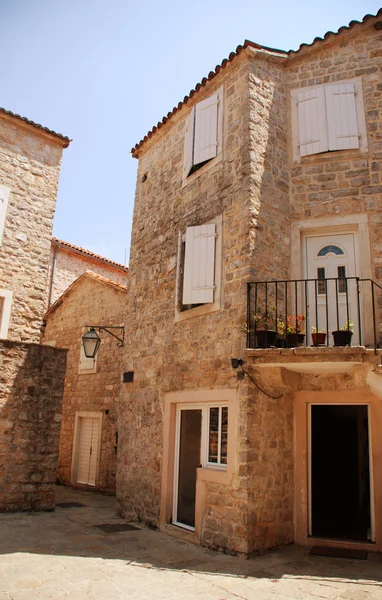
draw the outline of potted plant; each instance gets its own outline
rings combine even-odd
[[[299,315],[295,316],[287,315],[286,322],[281,319],[279,320],[278,330],[284,334],[286,341],[286,345],[288,348],[297,347],[304,343],[305,335],[305,325],[306,315]]]
[[[313,346],[316,346],[325,345],[326,341],[326,334],[325,330],[321,329],[317,329],[317,328],[313,326],[312,329],[312,334],[311,334]]]
[[[333,337],[335,346],[351,346],[351,340],[354,330],[354,321],[349,320],[338,330],[332,332]]]
[[[275,347],[277,335],[275,313],[276,307],[270,305],[264,310],[258,309],[254,316],[255,328],[255,334],[257,346],[261,348],[271,347]]]

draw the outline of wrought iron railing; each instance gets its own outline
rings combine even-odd
[[[377,349],[382,347],[382,286],[372,280],[356,277],[283,280],[262,281],[248,283],[247,302],[247,348],[268,347],[324,346],[341,345],[361,345]]]

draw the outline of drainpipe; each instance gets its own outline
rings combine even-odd
[[[52,303],[52,299],[54,282],[54,278],[55,274],[57,257],[57,253],[60,247],[60,245],[56,245],[54,249],[53,259],[52,266],[50,281],[49,291],[48,302],[48,309],[49,309]]]

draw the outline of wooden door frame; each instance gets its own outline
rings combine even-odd
[[[78,484],[76,480],[77,478],[78,454],[79,448],[80,426],[80,418],[93,418],[98,419],[99,423],[98,434],[98,444],[96,468],[95,485],[90,487],[97,487],[99,478],[102,433],[103,415],[103,411],[75,411],[75,422],[72,448],[71,469],[71,481],[72,485],[86,485],[84,484]]]

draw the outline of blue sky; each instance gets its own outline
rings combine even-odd
[[[0,0],[1,35],[0,39],[1,69],[0,106],[38,122],[73,139],[71,146],[64,152],[53,235],[123,263],[126,249],[128,258],[137,164],[130,154],[130,149],[205,76],[246,38],[261,44],[288,50],[347,24],[379,9],[379,0],[323,0],[319,2],[297,0],[260,2],[255,0],[196,0],[192,3],[168,0]]]

